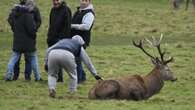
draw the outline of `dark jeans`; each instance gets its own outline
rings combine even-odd
[[[81,60],[78,60],[78,58],[76,64],[77,62],[77,72],[78,84],[83,82],[86,81],[86,73],[85,73],[82,65]]]
[[[31,80],[31,73],[32,71],[31,64],[30,60],[25,57],[25,70],[24,74],[25,80]],[[21,56],[20,56],[14,67],[14,73],[13,80],[17,80],[19,76],[20,70],[20,66],[19,68],[20,64]]]

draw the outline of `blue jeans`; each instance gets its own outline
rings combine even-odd
[[[37,52],[28,52],[24,53],[24,54],[27,60],[28,59],[31,63],[31,67],[34,73],[35,79],[36,80],[40,80],[41,77],[40,76],[39,68],[38,63],[38,59],[36,53]],[[6,80],[12,80],[13,78],[14,71],[14,67],[16,63],[19,59],[20,58],[22,53],[17,52],[13,51],[13,53],[10,60],[9,60],[7,72],[6,77],[5,75]]]
[[[76,61],[77,65],[77,73],[78,83],[81,83],[85,81],[86,79],[86,74],[83,68],[82,63],[80,59],[77,59],[77,63]]]
[[[32,71],[31,67],[31,63],[29,59],[30,58],[26,58],[29,57],[24,55],[25,59],[25,70],[24,74],[25,76],[25,80],[30,80],[31,79],[30,75],[31,77],[31,71]],[[20,56],[18,61],[16,63],[14,67],[14,73],[13,80],[17,80],[19,76],[20,72],[20,68],[19,65],[20,67],[20,62],[21,56]]]

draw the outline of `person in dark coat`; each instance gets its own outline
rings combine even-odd
[[[15,6],[15,7],[10,14],[8,19],[12,30],[13,32],[13,53],[10,60],[9,60],[7,72],[5,76],[5,80],[8,81],[14,80],[13,79],[14,71],[14,67],[17,61],[18,61],[22,54],[23,53],[25,57],[30,63],[32,69],[34,73],[35,79],[37,81],[41,80],[41,78],[38,65],[38,60],[36,52],[36,37],[37,27],[34,18],[34,14],[30,12],[34,9],[34,4],[32,0],[27,0],[25,4],[25,6],[28,8],[20,8],[20,6]]]
[[[33,15],[35,21],[36,27],[37,32],[38,30],[41,25],[42,20],[41,19],[40,12],[37,6],[35,5],[33,10],[31,12]],[[31,73],[32,69],[31,68],[30,61],[25,58],[25,69],[24,74],[25,80],[31,80]],[[21,56],[15,65],[14,68],[14,75],[13,80],[17,80],[19,76],[20,71],[19,64],[20,66],[20,62]],[[23,10],[27,9],[27,6],[26,8],[25,4],[27,0],[20,0],[20,3],[18,5],[14,6],[13,10],[17,7],[18,9]],[[12,19],[8,19],[9,23],[12,22],[13,22]],[[34,0],[32,2],[35,4]]]
[[[94,9],[92,3],[92,1],[90,0],[80,0],[80,5],[77,9],[77,10],[74,14],[72,19],[71,32],[71,36],[78,35],[80,35],[83,39],[85,42],[84,46],[83,46],[85,50],[88,46],[89,46],[91,38],[91,30],[93,26],[95,18],[95,14]],[[77,63],[78,82],[79,83],[81,83],[85,81],[86,79],[86,75],[84,71],[82,66],[81,61],[78,60]]]
[[[60,40],[66,38],[71,38],[71,11],[69,7],[67,6],[65,1],[63,0],[52,0],[53,4],[53,6],[50,13],[49,26],[47,37],[47,41],[48,47],[50,47],[56,43]],[[58,82],[63,82],[62,71],[61,69],[59,72]]]

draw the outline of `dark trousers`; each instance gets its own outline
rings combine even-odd
[[[78,84],[83,82],[86,81],[86,74],[83,68],[82,63],[80,59],[81,58],[77,58],[77,62],[76,60],[77,66],[77,72]],[[88,47],[85,45],[83,45],[83,48],[85,49]]]
[[[77,60],[76,64],[77,62],[77,72],[78,84],[83,82],[86,81],[86,74],[84,70],[82,65],[81,60]]]
[[[31,75],[32,69],[31,68],[31,64],[30,60],[25,57],[25,70],[24,74],[25,80],[31,80]],[[17,61],[14,67],[14,73],[13,80],[17,80],[19,76],[20,72],[20,66],[19,68],[20,65],[21,55],[18,61]]]

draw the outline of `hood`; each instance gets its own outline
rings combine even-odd
[[[13,10],[12,8],[12,12],[15,16],[19,16],[23,13],[27,13],[28,11],[27,7],[25,5],[15,4]]]
[[[79,9],[82,10],[88,10],[89,9],[94,10],[94,8],[92,4],[89,4],[89,6],[83,9]]]
[[[84,45],[85,42],[84,41],[82,37],[78,35],[76,35],[72,37],[72,40],[74,40],[78,42],[82,45]]]

